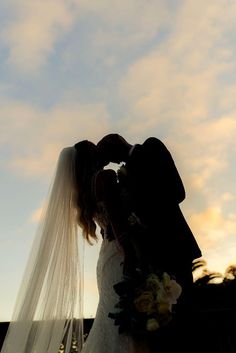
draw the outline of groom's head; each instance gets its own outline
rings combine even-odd
[[[126,160],[127,157],[130,149],[133,146],[127,142],[123,137],[118,134],[113,133],[105,136],[98,142],[97,146],[101,156],[101,158],[103,161],[103,165],[107,165],[111,162],[115,163],[119,163]]]

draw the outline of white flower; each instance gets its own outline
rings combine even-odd
[[[148,320],[146,326],[147,330],[149,331],[153,331],[157,330],[160,326],[157,320],[153,318],[149,319]]]
[[[170,276],[166,273],[164,273],[163,276],[162,287],[161,285],[158,291],[157,296],[156,298],[158,303],[163,303],[170,304],[170,308],[173,304],[176,304],[178,299],[182,292],[182,288],[181,287],[174,279],[170,279]]]
[[[168,273],[164,272],[162,276],[163,285],[166,286],[170,283],[170,277]]]
[[[147,312],[145,313],[151,312],[151,311],[153,304],[153,296],[152,292],[148,291],[144,291],[139,297],[135,299],[134,303],[136,307],[139,312]]]
[[[169,297],[167,292],[164,287],[162,283],[161,284],[156,295],[156,299],[158,303],[169,303]]]
[[[146,282],[146,288],[150,290],[150,289],[154,291],[155,293],[159,290],[162,285],[157,275],[153,274],[151,274],[147,277]]]
[[[169,302],[172,304],[176,304],[178,299],[182,292],[182,288],[176,281],[172,279],[168,285],[165,289],[167,291],[169,299]]]

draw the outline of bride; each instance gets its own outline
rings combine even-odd
[[[119,205],[116,201],[117,186],[115,172],[110,170],[102,170],[100,165],[96,146],[91,142],[84,140],[71,147],[63,149],[60,155],[54,180],[46,207],[36,235],[16,302],[13,316],[2,348],[1,353],[57,353],[61,344],[65,346],[65,353],[70,353],[72,340],[75,336],[77,343],[77,351],[83,353],[126,353],[146,352],[146,347],[137,347],[129,335],[120,335],[112,320],[108,317],[108,313],[114,311],[114,307],[119,299],[112,286],[122,279],[124,258],[126,251],[125,241],[119,234],[119,212],[116,212]],[[96,236],[96,223],[101,227],[103,240],[97,265],[97,281],[99,293],[99,302],[95,319],[89,335],[85,343],[83,341],[83,238],[90,243]],[[82,228],[83,235],[81,240],[77,235],[78,225]],[[111,216],[115,222],[111,222]]]

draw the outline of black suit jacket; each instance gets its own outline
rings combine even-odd
[[[127,176],[126,180],[130,203],[129,207],[139,218],[146,228],[145,235],[140,239],[142,250],[150,262],[158,267],[174,272],[177,267],[182,267],[187,264],[191,266],[192,261],[197,258],[201,257],[201,252],[191,230],[188,225],[180,208],[179,205],[185,198],[185,190],[180,176],[170,153],[163,143],[156,138],[152,137],[146,140],[142,145],[136,144],[126,163]]]

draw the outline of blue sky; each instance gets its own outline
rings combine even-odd
[[[0,206],[1,227],[0,232],[0,280],[2,284],[0,296],[0,320],[9,320],[17,291],[37,225],[42,205],[47,193],[60,149],[83,139],[89,139],[96,143],[105,133],[118,132],[131,143],[141,143],[149,136],[156,136],[164,142],[171,152],[184,182],[187,196],[181,207],[202,249],[209,268],[223,272],[228,265],[236,262],[236,217],[235,190],[236,170],[235,166],[236,104],[236,48],[235,43],[236,19],[236,4],[234,0],[119,0],[87,0],[3,0],[0,6],[1,22],[0,61],[0,103],[1,107],[0,156],[1,199]],[[94,316],[97,300],[95,269],[100,243],[86,249],[85,285],[86,291],[86,316]]]

